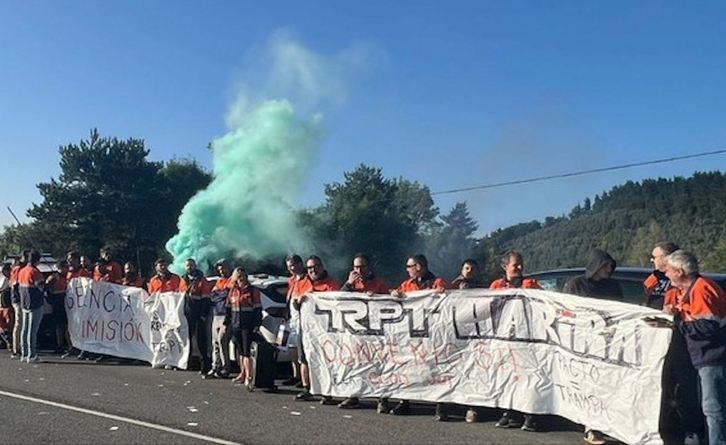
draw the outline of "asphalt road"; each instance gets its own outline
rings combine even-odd
[[[218,443],[317,444],[321,443],[370,444],[452,444],[582,444],[582,434],[576,425],[555,417],[542,418],[543,432],[531,433],[518,430],[503,430],[494,427],[499,411],[480,409],[480,421],[470,425],[463,421],[464,409],[456,409],[450,422],[436,422],[433,417],[434,407],[430,405],[414,405],[413,415],[399,416],[376,414],[374,401],[364,401],[364,409],[344,410],[314,402],[294,402],[295,388],[281,387],[277,393],[251,392],[229,380],[203,380],[197,372],[152,370],[149,366],[111,363],[94,363],[44,354],[45,363],[27,364],[11,358],[6,350],[0,350],[0,438],[3,443],[134,443],[165,444]]]

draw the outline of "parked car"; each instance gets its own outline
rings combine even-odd
[[[617,267],[611,277],[619,282],[623,292],[624,302],[639,305],[644,305],[646,297],[643,282],[654,271],[651,269],[641,268]],[[567,269],[560,269],[537,272],[527,276],[537,279],[541,286],[546,290],[561,292],[567,280],[585,273],[585,268],[569,268]],[[703,273],[703,275],[712,279],[718,283],[724,289],[726,289],[726,274],[720,273]]]

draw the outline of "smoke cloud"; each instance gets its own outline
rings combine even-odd
[[[185,258],[194,258],[201,267],[231,253],[239,257],[250,256],[258,259],[307,249],[307,242],[297,225],[294,214],[299,191],[310,170],[322,138],[322,116],[312,112],[322,106],[338,106],[345,97],[342,76],[346,66],[358,59],[349,53],[331,58],[326,58],[307,49],[292,40],[289,34],[281,32],[272,37],[267,48],[264,70],[256,70],[250,78],[262,74],[263,82],[255,89],[260,97],[251,97],[252,87],[248,84],[237,86],[238,94],[225,118],[230,132],[212,142],[213,164],[213,179],[208,188],[197,193],[186,205],[178,221],[179,233],[167,242],[166,248],[174,257],[173,270],[182,271]]]

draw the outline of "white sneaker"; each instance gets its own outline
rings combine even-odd
[[[602,432],[595,430],[588,430],[585,434],[583,440],[589,444],[594,445],[604,445],[606,442],[602,433]]]
[[[685,436],[684,441],[684,445],[699,445],[701,444],[700,437],[695,433],[687,433]]]
[[[41,363],[43,362],[41,358],[39,356],[35,355],[35,356],[28,358],[27,361],[29,363]]]

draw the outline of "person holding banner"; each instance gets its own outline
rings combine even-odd
[[[517,250],[512,250],[504,254],[501,260],[501,266],[504,272],[504,277],[494,281],[490,284],[490,289],[508,289],[512,288],[535,289],[543,289],[536,279],[524,277],[523,272],[523,257]],[[538,427],[533,415],[528,414],[524,414],[514,411],[505,411],[502,416],[494,426],[498,428],[521,428],[523,431],[536,432]]]
[[[307,274],[305,278],[297,282],[292,294],[292,305],[294,310],[300,311],[300,305],[304,303],[307,293],[312,292],[316,292],[335,291],[340,289],[340,284],[334,279],[330,277],[325,269],[321,258],[315,255],[310,255],[306,262],[306,266]],[[303,333],[300,329],[298,338],[299,340],[299,356],[301,379],[303,386],[303,390],[295,396],[295,400],[302,401],[308,401],[313,399],[313,395],[310,392],[310,377],[307,360],[303,345]],[[322,404],[331,404],[332,399],[325,397],[321,401]]]
[[[428,259],[422,254],[416,254],[407,258],[406,265],[406,269],[409,279],[403,281],[399,287],[391,292],[391,295],[397,298],[405,298],[405,293],[419,290],[432,289],[441,292],[449,288],[448,284],[443,278],[435,276],[428,268]],[[408,400],[400,400],[398,404],[390,410],[390,414],[397,415],[405,415],[410,413],[410,405]],[[445,420],[447,417],[443,409],[444,404],[440,403],[436,405],[436,412],[435,416],[437,420]],[[379,403],[379,413],[381,408]]]
[[[471,289],[484,287],[483,286],[479,279],[479,267],[477,262],[473,259],[465,259],[461,265],[461,274],[451,282],[451,287],[454,289]]]
[[[211,301],[213,314],[212,331],[212,368],[207,375],[208,377],[225,378],[229,378],[230,370],[229,343],[232,333],[226,323],[226,303],[230,284],[232,283],[227,261],[226,259],[219,259],[215,265],[219,276],[212,290]]]
[[[139,275],[136,267],[134,263],[130,262],[126,262],[124,265],[124,275],[122,279],[120,284],[127,286],[141,288],[145,288],[144,283],[144,279]]]
[[[94,269],[93,278],[96,281],[102,281],[119,284],[122,279],[122,269],[120,265],[112,259],[110,247],[105,247],[100,250],[100,257]]]
[[[253,372],[250,357],[253,333],[254,329],[261,325],[262,309],[260,291],[249,282],[247,272],[241,267],[235,267],[230,280],[226,304],[227,312],[225,323],[231,328],[236,345],[240,373],[232,382],[237,383],[244,383],[249,392],[253,390]]]
[[[714,281],[699,274],[698,260],[692,253],[679,250],[666,257],[666,274],[676,290],[667,296],[664,312],[674,316],[674,321],[678,329],[685,338],[692,364],[697,369],[700,380],[702,410],[706,416],[709,444],[726,444],[726,293]]]
[[[370,296],[378,294],[388,294],[388,286],[383,280],[375,276],[369,265],[369,259],[367,255],[359,253],[354,256],[352,269],[349,273],[347,281],[343,285],[341,290],[352,292],[363,292]],[[339,403],[338,407],[342,409],[348,409],[359,408],[359,397],[349,397]],[[378,401],[379,406],[386,405],[385,398]],[[383,412],[385,408],[378,411]]]
[[[185,273],[181,280],[179,288],[179,292],[184,293],[184,313],[188,324],[190,345],[192,338],[196,337],[197,347],[201,357],[201,366],[200,373],[204,379],[211,369],[211,360],[208,353],[208,346],[210,341],[207,328],[211,305],[210,299],[212,288],[202,272],[196,266],[195,259],[189,258],[185,262]],[[190,347],[189,354],[193,351]]]
[[[616,280],[610,278],[616,267],[616,262],[607,252],[597,249],[591,252],[586,269],[585,274],[571,278],[563,287],[563,293],[593,298],[605,298],[623,300],[622,288]],[[601,431],[592,429],[585,425],[584,441],[592,445],[602,445],[606,443],[605,437]]]
[[[168,269],[167,260],[160,258],[155,261],[155,267],[156,275],[149,280],[148,287],[148,291],[150,294],[158,292],[175,292],[179,291],[181,280],[179,276],[169,271]]]

